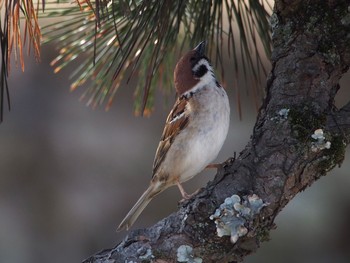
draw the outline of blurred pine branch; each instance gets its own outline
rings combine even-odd
[[[40,7],[43,11],[45,7],[45,0],[38,0],[35,5],[31,0],[27,1],[23,0],[22,1],[16,0],[0,0],[0,36],[1,56],[2,54],[1,63],[0,98],[0,122],[2,121],[5,101],[6,100],[10,110],[10,99],[8,83],[8,78],[10,70],[11,61],[10,60],[12,53],[16,64],[20,63],[22,71],[24,71],[24,49],[27,44],[27,54],[29,55],[32,49],[38,62],[40,59],[40,51],[41,33],[38,22],[38,14]],[[21,29],[21,20],[24,24]]]
[[[203,40],[209,40],[209,56],[222,75],[222,80],[225,80],[224,56],[229,56],[232,60],[232,68],[225,69],[236,78],[232,86],[236,89],[238,110],[241,116],[240,95],[245,88],[251,94],[258,105],[263,94],[260,77],[267,73],[262,58],[270,55],[271,43],[269,16],[272,8],[267,0],[216,0],[206,1],[192,0],[188,1],[180,0],[76,0],[76,2],[55,2],[42,0],[41,8],[46,11],[40,14],[40,18],[50,18],[49,24],[43,27],[44,43],[55,42],[60,46],[59,55],[51,63],[56,73],[74,61],[78,61],[79,66],[70,73],[73,80],[71,91],[81,86],[86,87],[83,97],[87,99],[87,104],[96,107],[102,105],[109,109],[122,82],[128,82],[132,79],[138,80],[135,89],[135,113],[148,115],[152,112],[155,90],[160,87],[167,94],[171,93],[173,83],[172,78],[175,62],[185,48],[187,50]],[[1,1],[1,8],[7,10],[1,27],[2,71],[1,94],[1,110],[4,104],[4,94],[8,95],[7,77],[10,63],[9,56],[12,50],[15,54],[15,58],[19,57],[24,70],[22,46],[23,47],[19,29],[19,12],[25,15],[25,30],[23,42],[28,38],[30,43],[28,47],[33,47],[38,59],[40,52],[40,32],[37,21],[39,2],[35,10],[31,0],[19,2],[14,0]],[[238,85],[238,77],[243,75],[248,84],[243,88]],[[17,7],[16,20],[12,20],[15,2]],[[258,46],[264,47],[263,52]]]

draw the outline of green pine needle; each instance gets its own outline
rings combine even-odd
[[[50,22],[43,29],[43,43],[55,42],[60,47],[58,56],[51,63],[57,73],[62,69],[70,70],[73,81],[71,85],[72,91],[82,86],[85,88],[83,95],[89,105],[96,107],[103,105],[109,109],[121,85],[133,78],[138,79],[138,83],[135,88],[135,113],[149,115],[154,107],[154,94],[158,88],[165,94],[173,94],[173,71],[175,63],[184,50],[192,48],[201,40],[208,40],[209,44],[208,56],[212,59],[225,84],[224,58],[228,54],[232,68],[226,70],[231,75],[235,75],[235,86],[239,114],[241,115],[241,106],[240,95],[245,91],[251,94],[258,105],[264,93],[260,85],[262,76],[266,75],[266,67],[263,58],[271,53],[271,42],[269,16],[271,9],[267,0],[216,0],[206,1],[192,0],[188,1],[178,0],[78,0],[74,2],[41,1],[45,13],[40,13],[39,18]],[[8,32],[5,15],[4,21],[0,26],[2,59],[0,100],[2,107],[5,94],[8,94],[7,77],[9,64],[7,54],[9,47]],[[35,52],[39,54],[40,42],[38,38],[40,31],[33,13],[33,7],[27,8],[21,9],[27,22],[31,21],[32,28],[27,28],[27,37]],[[242,74],[248,85],[238,85]],[[80,65],[73,69],[70,65],[74,60]],[[18,50],[22,59],[22,44]]]

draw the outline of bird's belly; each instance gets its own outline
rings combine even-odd
[[[213,111],[211,108],[208,118],[212,118],[216,121],[209,121],[206,119],[200,118],[198,119],[205,120],[203,123],[197,123],[193,122],[176,140],[171,147],[173,148],[170,155],[168,154],[165,161],[167,165],[163,166],[168,168],[168,173],[175,176],[171,178],[177,178],[180,182],[184,182],[190,179],[200,172],[211,162],[216,158],[223,144],[227,134],[229,125],[229,112],[222,114],[222,111]]]

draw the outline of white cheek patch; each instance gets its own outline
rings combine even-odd
[[[217,81],[214,74],[212,72],[212,68],[210,67],[206,74],[205,74],[200,78],[198,83],[191,89],[184,93],[183,95],[187,97],[187,96],[191,96],[191,94],[195,94],[198,90],[200,90],[205,87],[217,87]]]
[[[206,84],[209,84],[214,79],[215,81],[215,76],[213,72],[213,70],[210,64],[207,59],[203,58],[201,58],[193,68],[193,72],[200,70],[200,67],[206,67],[207,69],[206,73],[200,77],[196,78],[200,80],[198,84],[196,85],[200,84],[200,86],[202,86]]]
[[[207,68],[209,72],[211,68],[211,67],[209,63],[206,59],[203,58],[199,60],[193,68],[193,71],[197,71],[198,70],[200,66],[205,65]]]
[[[191,96],[199,90],[207,86],[211,87],[216,87],[220,86],[217,81],[213,72],[213,69],[207,59],[203,58],[201,58],[192,69],[194,73],[195,72],[199,70],[201,66],[205,66],[207,68],[207,72],[202,76],[198,78],[198,83],[193,87],[189,90],[186,92],[182,94],[185,96]]]

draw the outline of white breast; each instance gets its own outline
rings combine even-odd
[[[197,91],[190,100],[188,106],[189,114],[190,118],[188,126],[180,133],[174,141],[172,146],[166,157],[165,163],[169,173],[178,174],[180,182],[187,181],[200,172],[210,163],[216,158],[226,138],[229,126],[229,118],[230,110],[227,95],[223,88],[217,86],[213,83],[214,85],[206,86],[199,89]]]

